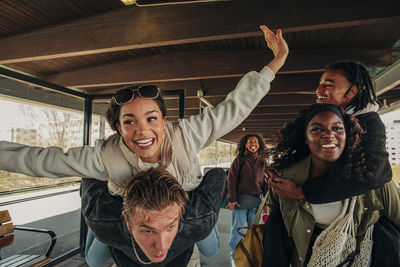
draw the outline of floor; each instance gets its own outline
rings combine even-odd
[[[200,262],[202,267],[229,267],[231,266],[229,258],[229,250],[228,245],[230,232],[231,220],[231,212],[226,209],[221,209],[220,212],[217,225],[219,233],[220,241],[220,250],[215,256],[211,257],[206,257],[200,254]],[[83,258],[79,252],[78,254],[68,259],[61,263],[54,265],[56,267],[88,267],[85,261],[84,256]],[[102,267],[110,267],[113,265],[113,261],[111,259]]]
[[[68,259],[61,263],[54,265],[54,267],[89,267],[89,265],[87,265],[83,256],[79,253],[78,254]],[[114,261],[110,260],[102,267],[112,267],[113,263],[113,262]]]

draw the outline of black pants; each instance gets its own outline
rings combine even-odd
[[[377,223],[376,222],[374,226],[373,237],[373,244],[371,266],[377,267],[380,266],[400,266],[400,235],[399,231],[385,216],[381,216]]]
[[[271,211],[266,222],[264,232],[263,242],[264,250],[262,262],[262,267],[286,267],[290,265],[290,261],[292,253],[294,248],[294,244],[293,239],[289,237],[281,215],[280,208],[275,210]]]

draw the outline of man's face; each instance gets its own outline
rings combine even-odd
[[[174,202],[161,210],[155,210],[137,209],[134,216],[128,222],[125,216],[124,216],[129,229],[135,241],[150,261],[155,262],[153,263],[161,262],[165,259],[174,239],[177,234],[181,208]]]
[[[316,90],[317,98],[316,103],[325,103],[338,105],[345,109],[350,105],[352,100],[357,92],[357,88],[348,81],[341,70],[328,70],[321,75],[320,84]],[[351,86],[351,91],[347,92],[350,87]]]

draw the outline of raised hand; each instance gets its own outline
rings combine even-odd
[[[272,51],[274,55],[274,59],[268,64],[268,66],[275,74],[282,67],[289,53],[289,49],[287,44],[283,37],[282,32],[279,28],[276,34],[275,34],[265,25],[260,25],[260,29],[263,31],[265,40],[266,40],[267,44],[267,45]]]

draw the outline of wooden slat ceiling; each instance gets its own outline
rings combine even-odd
[[[222,139],[237,142],[243,134],[251,132],[263,135],[267,142],[282,125],[296,117],[299,111],[315,101],[314,91],[325,65],[335,60],[350,59],[361,61],[370,68],[391,66],[399,57],[399,49],[392,46],[400,39],[400,1],[335,1],[328,6],[318,1],[288,1],[242,0],[144,7],[123,5],[119,0],[6,0],[0,2],[0,65],[31,74],[45,81],[67,87],[75,88],[89,94],[111,93],[126,86],[153,83],[158,84],[163,91],[184,89],[186,96],[185,117],[199,113],[199,100],[196,92],[203,87],[206,99],[214,105],[220,103],[246,72],[260,69],[273,58],[258,27],[262,23],[273,29],[281,28],[291,50],[286,64],[278,74],[269,93],[243,123]],[[168,119],[178,119],[178,97],[167,96]],[[400,90],[396,87],[380,96],[389,103],[400,100]]]

